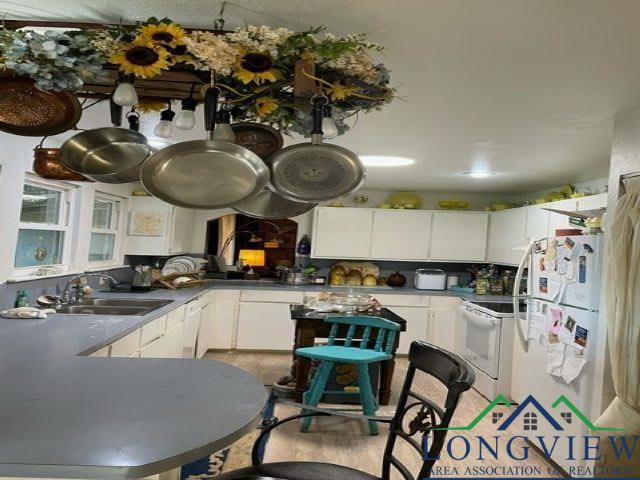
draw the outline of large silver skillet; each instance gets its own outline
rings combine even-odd
[[[140,175],[140,180],[149,193],[169,203],[187,208],[200,209],[211,209],[229,206],[258,194],[264,189],[269,180],[269,170],[260,157],[246,148],[227,142],[211,139],[215,125],[215,113],[219,90],[211,87],[205,94],[205,120],[210,139],[181,142],[167,147],[151,155],[143,164]]]

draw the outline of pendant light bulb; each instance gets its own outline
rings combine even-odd
[[[337,137],[339,133],[336,122],[332,116],[332,108],[328,105],[324,108],[322,124],[323,138],[327,139],[331,139]]]
[[[339,132],[335,120],[331,117],[324,117],[322,123],[323,138],[329,139],[333,138],[337,136]]]
[[[233,144],[236,140],[235,134],[230,126],[230,115],[228,111],[222,110],[216,113],[216,123],[214,131],[213,139],[216,140],[225,141]]]
[[[197,106],[197,101],[191,97],[190,97],[182,101],[182,109],[175,119],[175,128],[182,130],[191,130],[195,127],[196,123],[195,110]]]
[[[154,129],[153,133],[158,137],[163,138],[169,138],[174,134],[173,119],[175,116],[175,112],[171,108],[171,102],[168,102],[168,108],[161,112],[161,118],[159,122]]]
[[[125,77],[120,79],[118,85],[113,93],[112,97],[114,102],[118,105],[123,106],[132,106],[138,103],[139,99],[133,82],[133,77]]]

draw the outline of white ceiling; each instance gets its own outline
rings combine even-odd
[[[332,32],[371,32],[374,39],[386,46],[386,63],[392,68],[392,80],[402,98],[383,111],[362,116],[353,132],[336,141],[360,154],[405,154],[420,159],[414,167],[368,169],[367,189],[394,189],[510,192],[533,191],[569,182],[606,176],[614,116],[640,107],[640,0],[385,0],[235,0],[226,4],[227,27],[264,23],[298,29],[325,24]],[[139,20],[152,16],[167,16],[189,27],[211,27],[220,1],[110,0],[8,0],[0,6],[9,18],[57,19],[98,21]],[[489,179],[472,179],[459,174],[479,166],[492,168],[499,174]]]

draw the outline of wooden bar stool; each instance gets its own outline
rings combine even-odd
[[[316,407],[325,393],[333,393],[325,391],[329,377],[336,363],[355,364],[357,368],[360,399],[364,415],[375,416],[378,406],[377,401],[372,389],[369,371],[369,364],[391,359],[396,333],[400,329],[400,325],[382,318],[366,316],[329,316],[324,321],[332,324],[327,345],[300,348],[295,351],[296,355],[320,361],[310,386],[303,396],[303,404]],[[349,325],[345,340],[336,339],[340,325]],[[363,327],[362,337],[359,341],[359,346],[352,346],[357,327]],[[312,418],[308,416],[302,420],[301,432],[308,431]],[[369,430],[372,435],[378,434],[378,426],[376,422],[369,421]],[[372,334],[377,338],[372,349],[368,347]]]

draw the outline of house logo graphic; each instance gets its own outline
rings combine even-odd
[[[518,405],[516,409],[505,418],[505,413],[501,411],[494,411],[499,405],[510,407],[514,406],[505,396],[499,395],[466,426],[452,426],[445,428],[435,428],[435,430],[464,431],[471,431],[486,417],[490,414],[492,423],[497,426],[497,431],[506,431],[518,418],[522,417],[522,426],[525,431],[537,431],[538,423],[543,420],[547,422],[557,431],[563,431],[566,424],[572,424],[576,418],[584,424],[590,431],[622,431],[624,428],[598,427],[568,399],[563,394],[551,404],[551,409],[547,409],[532,395],[527,396],[523,402]],[[559,418],[555,417],[550,410],[555,414],[559,413]]]

